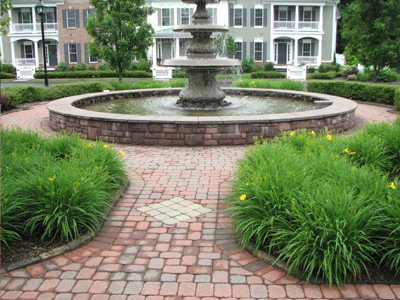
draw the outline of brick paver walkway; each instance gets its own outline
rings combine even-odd
[[[229,222],[220,209],[229,191],[229,182],[233,175],[235,162],[243,155],[245,146],[207,147],[153,147],[117,145],[124,153],[130,176],[130,187],[111,213],[110,217],[95,240],[79,249],[40,264],[2,274],[0,299],[86,299],[169,300],[262,299],[400,299],[400,285],[346,285],[341,288],[308,284],[269,266],[246,252],[238,249]],[[46,105],[38,105],[29,110],[8,114],[1,117],[1,123],[22,126],[27,129],[52,132],[48,126]],[[368,121],[378,121],[397,118],[385,108],[360,104],[356,114],[360,123]],[[156,204],[169,199],[175,199],[167,208]],[[170,221],[169,217],[184,219],[179,222]],[[146,212],[149,208],[154,211],[151,218]],[[192,211],[196,210],[194,218],[187,217]],[[168,217],[156,217],[160,213],[165,213]],[[176,202],[183,205],[172,207]],[[170,224],[164,223],[169,218]]]

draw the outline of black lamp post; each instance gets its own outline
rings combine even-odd
[[[41,19],[41,23],[42,39],[43,53],[44,67],[45,87],[48,87],[48,79],[46,61],[46,54],[45,45],[44,26],[44,20],[46,8],[43,4],[41,0],[39,3],[37,3],[35,7],[38,14],[40,15]]]

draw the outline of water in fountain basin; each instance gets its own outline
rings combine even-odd
[[[266,97],[246,96],[228,96],[224,99],[232,104],[227,108],[221,108],[217,110],[188,110],[176,107],[177,96],[171,96],[149,97],[129,99],[122,99],[88,105],[80,108],[93,111],[122,114],[141,115],[170,116],[231,116],[248,115],[271,114],[302,111],[315,109],[314,103],[308,102],[298,101],[290,99],[283,99]]]

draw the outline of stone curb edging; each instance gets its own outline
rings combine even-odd
[[[78,249],[92,241],[96,237],[103,225],[106,221],[106,218],[99,218],[99,225],[93,229],[93,232],[89,232],[66,244],[53,249],[47,252],[42,253],[38,256],[32,257],[27,258],[20,261],[14,262],[1,269],[0,274],[7,273],[17,269],[23,268],[46,261],[53,258],[64,254]],[[117,203],[126,191],[129,185],[129,179],[127,179],[122,187],[116,191],[114,197],[111,199],[110,204],[103,212],[107,217],[111,212],[116,203]]]

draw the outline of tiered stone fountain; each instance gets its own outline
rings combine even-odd
[[[177,67],[185,69],[188,76],[188,83],[184,89],[180,92],[179,97],[178,105],[185,108],[215,108],[230,105],[224,99],[226,95],[222,89],[218,87],[215,77],[221,68],[228,68],[240,66],[241,62],[235,59],[217,59],[217,49],[210,36],[215,32],[221,32],[228,31],[229,27],[218,25],[212,25],[210,21],[210,16],[206,9],[206,5],[212,3],[219,3],[220,0],[181,0],[183,2],[197,5],[197,9],[193,15],[193,25],[183,25],[173,28],[177,32],[190,32],[193,37],[187,51],[187,59],[169,59],[164,62],[163,66]]]

